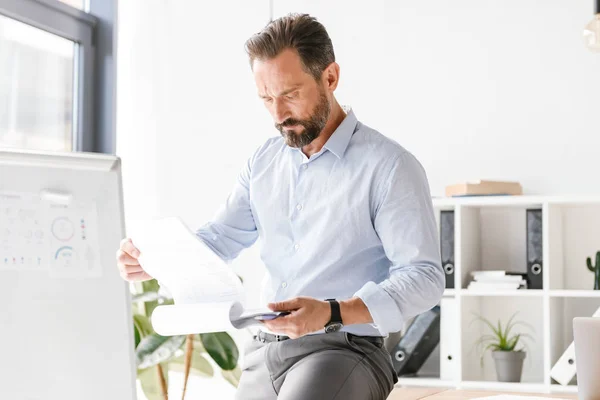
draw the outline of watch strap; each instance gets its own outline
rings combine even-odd
[[[339,302],[334,299],[325,299],[330,303],[331,311],[331,316],[330,320],[327,324],[336,323],[342,323],[342,318],[341,313],[340,306]]]

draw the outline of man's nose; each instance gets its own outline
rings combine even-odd
[[[283,123],[284,121],[290,117],[288,108],[287,107],[283,101],[279,100],[275,100],[274,103],[273,113],[273,117],[276,123],[279,124]]]

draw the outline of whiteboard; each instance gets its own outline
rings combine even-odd
[[[47,400],[78,400],[135,399],[135,382],[136,376],[130,294],[128,283],[122,280],[116,266],[115,255],[125,231],[124,223],[120,159],[114,156],[86,153],[56,153],[0,150],[0,360],[0,399]]]

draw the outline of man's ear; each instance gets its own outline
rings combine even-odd
[[[339,66],[336,62],[332,62],[323,72],[322,76],[322,80],[324,85],[327,90],[333,93],[337,87],[339,82],[340,70]]]

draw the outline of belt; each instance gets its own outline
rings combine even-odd
[[[290,339],[290,337],[285,335],[281,335],[273,334],[265,332],[259,330],[255,336],[254,334],[254,339],[263,343],[278,342]]]
[[[267,343],[284,341],[290,339],[290,337],[285,335],[281,335],[273,334],[265,332],[259,330],[255,336],[254,334],[254,339],[263,343]],[[379,347],[383,347],[384,343],[384,338],[375,336],[362,336],[356,335],[349,333],[345,333],[351,338],[357,338],[369,341],[371,343]]]

